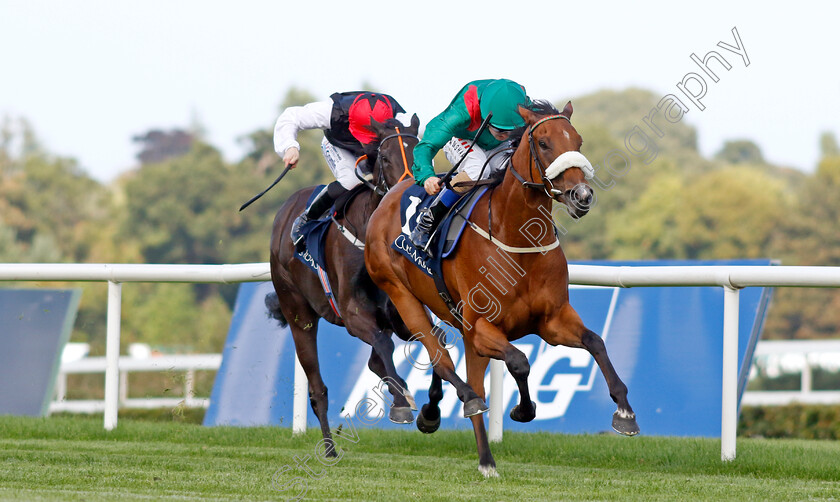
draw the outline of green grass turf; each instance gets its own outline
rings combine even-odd
[[[255,500],[291,500],[304,487],[306,500],[684,500],[840,500],[840,442],[830,441],[738,439],[737,459],[721,463],[719,439],[645,437],[627,438],[610,435],[575,436],[552,434],[505,433],[504,442],[492,445],[500,477],[486,479],[477,472],[477,458],[472,431],[443,431],[424,436],[411,425],[404,430],[357,429],[357,442],[336,438],[343,455],[333,466],[324,467],[313,457],[321,434],[315,429],[294,438],[286,428],[207,428],[191,424],[121,421],[115,431],[103,431],[101,419],[70,417],[34,418],[0,417],[0,499],[5,500]],[[295,457],[311,456],[307,464],[321,479],[313,479],[296,465]],[[275,489],[294,481],[299,483],[284,493]]]

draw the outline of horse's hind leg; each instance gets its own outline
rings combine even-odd
[[[496,465],[490,449],[487,433],[485,427],[483,416],[471,416],[479,459],[479,465],[478,470],[486,477],[497,477]],[[475,352],[474,347],[465,341],[465,354],[468,377],[468,382],[483,400],[485,397],[484,379],[489,358],[480,356]]]
[[[332,447],[333,443],[327,416],[328,400],[327,388],[320,373],[317,348],[317,317],[308,330],[299,326],[294,322],[289,323],[289,327],[292,333],[296,352],[301,365],[308,379],[310,404],[319,421],[324,439],[328,445],[327,455],[334,457],[336,453]]]
[[[570,305],[566,304],[560,309],[560,313],[547,323],[547,332],[542,338],[550,344],[555,345],[560,344],[572,347],[585,348],[594,358],[606,380],[612,400],[617,404],[617,409],[613,416],[612,427],[620,434],[631,436],[637,435],[640,430],[634,413],[627,398],[628,391],[626,386],[618,376],[609,358],[602,338],[598,335],[584,326],[578,315]]]

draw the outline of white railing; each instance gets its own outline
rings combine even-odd
[[[208,408],[209,398],[195,397],[194,392],[195,370],[219,370],[222,358],[222,354],[197,354],[193,355],[159,356],[146,358],[120,357],[118,361],[119,379],[119,387],[118,406],[128,408],[144,408],[175,407],[182,404],[187,407],[199,407]],[[105,357],[87,357],[61,364],[56,384],[56,399],[50,404],[49,413],[66,411],[81,413],[103,412],[106,408],[105,400],[67,400],[67,374],[94,374],[106,372],[107,362]],[[170,371],[185,372],[183,397],[145,398],[128,398],[128,373],[133,372],[168,372]]]
[[[738,349],[739,290],[750,286],[773,287],[840,287],[840,267],[770,266],[683,266],[617,267],[582,265],[569,265],[570,283],[619,287],[660,286],[718,286],[724,288],[721,440],[721,458],[725,461],[734,459],[736,454],[738,363],[737,357]]]
[[[745,391],[741,401],[742,405],[776,406],[794,403],[811,404],[840,404],[840,390],[813,390],[813,367],[823,367],[835,372],[840,366],[840,340],[766,340],[758,343],[754,355],[755,363],[764,360],[766,369],[772,368],[777,375],[788,373],[801,372],[800,383],[800,390],[794,391],[775,390],[771,391]]]
[[[260,282],[270,280],[270,271],[267,263],[259,263],[228,265],[161,265],[139,264],[0,264],[0,281],[108,281],[108,296],[106,337],[104,413],[104,426],[107,431],[116,427],[119,403],[119,364],[121,308],[121,282],[227,283],[246,282]]]
[[[739,289],[752,286],[785,287],[840,287],[840,267],[754,266],[678,266],[620,267],[585,265],[569,265],[569,276],[571,284],[619,287],[669,286],[716,286],[724,288],[721,442],[721,460],[733,460],[736,453],[737,409]],[[267,262],[237,265],[142,265],[120,264],[0,264],[0,281],[107,281],[109,285],[106,353],[105,428],[111,431],[117,424],[119,364],[121,282],[256,282],[269,280],[270,272]],[[295,400],[293,431],[304,430],[306,426],[305,379],[299,378],[302,373],[296,358],[295,394],[304,398]],[[502,436],[501,412],[491,410],[488,430],[491,440],[500,440]],[[502,382],[491,383],[491,391],[500,390]],[[501,373],[491,369],[492,375]],[[497,366],[502,361],[493,361]]]
[[[197,355],[157,356],[140,358],[121,356],[119,360],[119,408],[148,408],[183,406],[208,408],[209,398],[194,396],[194,377],[197,370],[218,371],[222,360],[222,354],[201,354]],[[755,348],[753,360],[753,369],[761,359],[774,358],[763,365],[772,368],[779,374],[801,372],[800,390],[745,391],[741,399],[741,405],[764,406],[780,406],[794,403],[811,404],[840,404],[840,390],[813,390],[812,385],[812,372],[814,367],[825,367],[836,372],[840,366],[840,340],[760,340]],[[106,362],[104,357],[88,357],[61,363],[56,383],[56,397],[50,406],[50,413],[58,412],[91,413],[105,411],[105,400],[67,400],[67,374],[93,374],[105,372]],[[183,397],[128,398],[128,372],[175,372],[185,372]],[[502,405],[494,403],[494,398],[501,398],[501,391],[495,392],[491,391],[489,396],[491,411],[502,413]],[[502,381],[503,375],[491,374],[491,381],[497,383]],[[504,365],[493,367],[504,372]]]

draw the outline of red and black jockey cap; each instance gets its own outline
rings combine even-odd
[[[389,99],[385,95],[370,92],[366,92],[358,95],[349,108],[349,129],[352,135],[364,145],[366,145],[376,140],[376,135],[370,127],[371,117],[378,122],[384,122],[395,117],[396,113]]]

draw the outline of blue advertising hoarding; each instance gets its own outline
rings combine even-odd
[[[81,294],[81,289],[0,289],[0,415],[47,416],[64,346],[69,338],[75,320]]]
[[[588,327],[602,336],[615,369],[629,389],[628,397],[644,435],[720,436],[722,364],[723,289],[716,287],[694,287],[618,288],[570,286],[570,302]],[[204,425],[291,425],[294,348],[291,333],[267,317],[263,301],[265,295],[273,290],[270,283],[242,284],[222,360]],[[609,430],[615,405],[610,398],[605,381],[593,358],[583,349],[549,346],[535,335],[529,335],[513,343],[527,355],[532,369],[528,380],[538,412],[534,421],[524,424],[512,421],[507,414],[518,401],[518,391],[512,378],[506,371],[504,382],[505,428],[509,430],[596,433]],[[367,397],[381,403],[377,390],[378,378],[366,368],[371,347],[347,334],[345,329],[320,321],[318,339],[322,374],[329,391],[329,417],[334,426],[355,413],[356,404]],[[747,288],[741,291],[739,338],[740,397],[766,311],[770,291],[766,288]],[[396,340],[395,364],[420,406],[425,403],[432,370],[427,367],[428,358],[418,341],[408,345]],[[452,387],[444,382],[444,397],[441,402],[442,428],[472,428]],[[715,262],[590,262],[586,264],[646,266],[657,265],[769,265],[768,259]],[[449,351],[460,375],[466,376],[462,342]],[[375,427],[400,428],[385,418],[377,422]],[[318,423],[310,408],[308,422],[313,427]],[[489,390],[489,375],[484,386]]]

